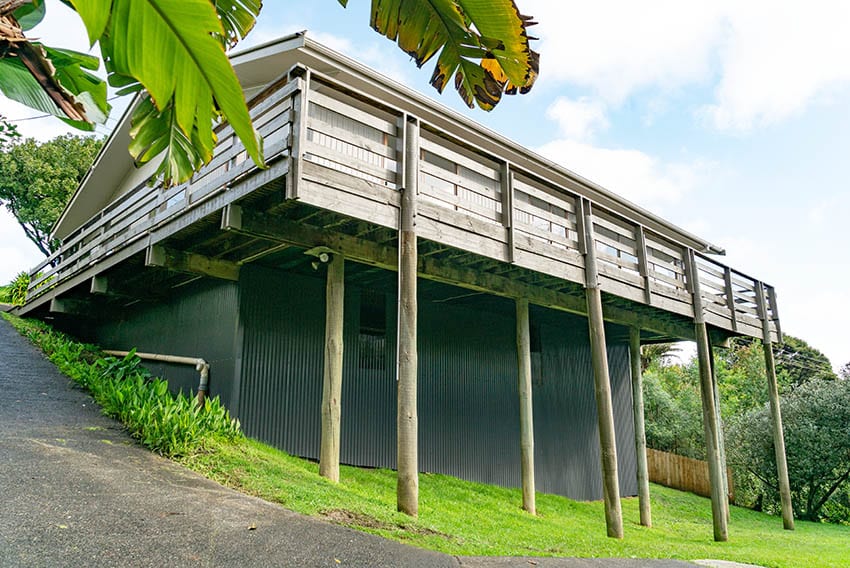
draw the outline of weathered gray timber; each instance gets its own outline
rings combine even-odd
[[[319,474],[335,482],[339,482],[340,444],[340,424],[344,347],[343,332],[344,310],[344,258],[340,255],[332,254],[327,263],[325,344],[322,405],[322,425]]]
[[[718,413],[715,405],[710,344],[706,323],[703,317],[702,298],[699,282],[695,277],[688,278],[691,283],[695,313],[694,317],[698,360],[705,441],[711,491],[712,515],[715,541],[728,541],[728,499],[724,491],[723,477],[719,446]],[[689,274],[695,274],[697,270],[695,258],[692,251],[688,251],[686,266]]]
[[[530,344],[529,306],[527,300],[519,298],[516,303],[518,378],[519,412],[520,424],[520,457],[521,463],[523,508],[532,515],[536,515],[535,490],[534,450],[532,375]]]
[[[296,63],[292,71],[272,82],[251,100],[251,113],[266,139],[267,159],[281,166],[259,176],[227,125],[221,128],[215,159],[190,182],[173,188],[149,187],[144,183],[117,193],[118,197],[86,223],[63,235],[61,250],[33,270],[29,304],[22,311],[30,311],[79,284],[78,275],[97,276],[147,247],[159,245],[174,234],[242,199],[276,178],[285,180],[287,198],[397,230],[404,146],[403,117],[412,115],[422,124],[417,176],[420,183],[418,237],[514,266],[583,285],[584,259],[578,249],[576,203],[583,198],[592,202],[600,291],[630,302],[687,318],[693,317],[693,304],[684,272],[685,252],[689,247],[714,252],[709,245],[639,209],[616,199],[612,194],[510,143],[492,144],[493,135],[458,117],[456,127],[434,112],[433,105],[412,104],[417,97],[354,75],[363,70],[303,38],[297,50],[268,57]],[[703,283],[706,322],[719,329],[761,337],[761,324],[754,301],[756,280],[698,253],[698,277]],[[235,260],[200,256],[198,252],[171,250],[172,268],[215,277],[234,278],[244,257]],[[683,336],[672,321],[652,316],[643,318],[672,337]],[[773,338],[779,326],[772,288],[768,287],[768,319]],[[257,74],[258,58],[245,56],[246,69]],[[322,54],[323,71],[311,68],[317,53]],[[332,78],[327,72],[328,60],[341,68]],[[493,275],[489,270],[479,270],[484,279]]]
[[[417,232],[416,228],[418,183],[419,141],[419,125],[414,119],[404,121],[405,136],[404,173],[405,186],[402,192],[399,227],[399,280],[398,317],[399,325],[398,348],[398,420],[397,510],[413,516],[418,516],[418,434],[417,389],[418,358],[417,347],[417,317],[418,313],[417,292]]]
[[[762,337],[771,414],[775,454],[784,529],[789,530],[794,530],[794,522],[784,438],[784,434],[777,383],[775,363],[772,348],[770,330],[767,317],[767,308],[765,304],[764,291],[760,283],[758,287],[759,310],[763,321],[763,337]]]
[[[647,464],[645,423],[641,361],[640,330],[633,327],[630,330],[630,355],[632,390],[634,426],[635,432],[635,449],[637,464],[637,477],[640,515],[640,524],[647,527],[652,527],[648,466]]]
[[[709,343],[709,358],[711,362],[711,373],[713,394],[718,432],[718,454],[720,462],[723,486],[723,494],[726,501],[725,507],[727,524],[731,521],[731,516],[729,504],[731,500],[730,485],[728,477],[728,473],[725,443],[725,432],[721,412],[721,404],[718,380],[716,369],[714,349],[710,341]]]
[[[585,255],[586,293],[591,353],[592,359],[603,476],[603,495],[605,507],[607,532],[609,537],[623,538],[623,528],[618,473],[614,416],[607,356],[607,349],[596,253],[596,241],[594,236],[592,212],[590,204],[585,202],[579,205],[580,233],[583,237],[580,242]]]

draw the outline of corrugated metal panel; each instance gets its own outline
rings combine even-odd
[[[419,385],[420,465],[423,470],[450,474],[465,478],[507,486],[520,485],[519,452],[519,421],[514,308],[511,302],[490,298],[486,310],[450,304],[437,297],[434,302],[420,297],[419,310]],[[456,288],[450,295],[458,295]]]
[[[520,485],[518,410],[514,305],[511,301],[421,281],[419,305],[419,410],[421,469],[507,486]],[[324,327],[324,274],[308,277],[246,266],[240,281],[244,338],[240,415],[247,434],[313,460],[318,456]],[[537,489],[581,499],[602,498],[598,435],[586,319],[539,309],[533,311],[533,325],[540,329],[540,353],[535,354],[534,396]],[[344,463],[373,467],[395,467],[396,460],[395,304],[394,274],[387,273],[385,282],[366,291],[347,285],[343,390],[341,405],[341,458]],[[636,493],[627,345],[610,345],[609,351],[620,463],[621,488],[624,494]],[[361,328],[360,323],[362,294],[373,295],[384,289],[386,340],[383,346],[383,364],[377,364],[373,342],[369,357],[361,357]]]
[[[576,499],[593,500],[602,498],[601,465],[595,396],[586,319],[535,307],[532,311],[532,325],[540,329],[541,346],[540,361],[533,370],[533,386],[536,484],[539,491],[566,495]],[[632,495],[637,491],[627,345],[609,344],[608,350],[618,454],[618,466],[621,494]]]
[[[175,290],[172,298],[160,304],[140,304],[126,312],[120,319],[104,322],[95,329],[95,341],[106,349],[129,350],[135,347],[138,351],[204,358],[210,363],[210,387],[212,396],[219,395],[226,406],[231,405],[236,372],[235,358],[237,319],[237,283],[216,280],[202,280]],[[167,379],[172,390],[196,391],[199,380],[198,372],[192,366],[145,363],[146,367],[156,375]]]
[[[385,317],[386,333],[381,352],[360,353],[361,343],[360,337],[361,289],[349,286],[346,291],[346,316],[343,389],[341,415],[341,460],[345,463],[373,467],[396,468],[396,403],[395,356],[396,314],[395,291],[383,293],[370,290],[365,293],[382,300],[385,307]],[[385,287],[392,289],[395,275],[387,273]]]
[[[246,434],[300,456],[314,458],[318,457],[321,401],[324,329],[324,288],[322,280],[245,265],[240,276],[240,311],[242,318],[243,342],[239,417]]]

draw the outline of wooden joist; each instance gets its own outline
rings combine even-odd
[[[156,244],[148,247],[146,251],[145,266],[166,268],[171,270],[196,274],[232,281],[237,281],[239,276],[239,265],[229,261],[211,258],[195,253],[186,252]]]
[[[223,229],[276,242],[307,248],[326,246],[353,261],[395,271],[398,266],[398,251],[396,247],[314,227],[279,216],[270,215],[231,204],[225,209],[222,222]],[[444,260],[420,255],[418,262],[419,277],[512,299],[527,298],[532,304],[584,316],[588,315],[584,296],[576,296],[548,288],[531,285],[514,278],[466,268]],[[667,336],[688,339],[694,339],[693,326],[686,322],[645,315],[629,308],[606,304],[604,310],[606,321],[628,326],[633,326]]]

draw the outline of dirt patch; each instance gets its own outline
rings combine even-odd
[[[334,509],[321,513],[324,518],[334,523],[349,526],[357,526],[367,528],[391,530],[398,527],[396,525],[384,522],[371,516],[364,514],[341,509]]]
[[[411,533],[427,536],[436,536],[447,539],[452,539],[451,535],[425,527],[421,527],[413,525],[400,523],[397,524],[385,522],[366,514],[340,509],[334,509],[321,513],[322,517],[336,524],[347,526],[387,530],[402,529]]]

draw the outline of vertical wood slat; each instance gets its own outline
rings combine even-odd
[[[580,241],[584,241],[585,260],[586,297],[597,415],[600,442],[603,489],[607,533],[609,537],[621,539],[623,535],[622,511],[620,497],[615,431],[610,380],[601,296],[598,277],[598,271],[591,205],[589,201],[583,200],[580,209],[583,218],[582,230],[579,235]]]
[[[414,119],[408,118],[405,123],[405,155],[404,188],[402,193],[399,228],[399,299],[398,303],[397,402],[397,510],[414,517],[418,515],[418,442],[417,377],[418,356],[417,347],[417,264],[416,207],[418,188],[419,160],[419,123]]]
[[[700,378],[700,389],[702,404],[704,432],[707,450],[706,454],[709,467],[709,477],[711,485],[711,498],[714,539],[721,542],[728,540],[727,510],[728,504],[723,494],[723,485],[719,451],[717,416],[712,381],[709,339],[707,328],[704,317],[698,272],[693,249],[686,249],[685,266],[688,285],[693,297],[694,318]]]
[[[339,481],[341,401],[343,366],[344,279],[344,256],[333,254],[327,268],[325,341],[322,402],[321,409],[322,424],[320,446],[319,474],[335,482]]]
[[[727,305],[730,312],[730,316],[732,324],[732,331],[738,331],[738,322],[734,291],[732,280],[731,270],[729,267],[725,267],[724,272],[725,290]]]
[[[502,221],[506,231],[508,254],[508,262],[515,263],[515,234],[514,213],[513,174],[509,162],[504,162],[501,167],[501,189],[502,211]]]
[[[651,510],[645,426],[640,344],[640,328],[630,327],[630,355],[632,390],[633,411],[638,489],[640,516],[640,524],[647,527],[652,527]]]
[[[529,303],[527,299],[517,298],[516,303],[516,308],[518,376],[518,385],[520,424],[520,441],[523,508],[532,515],[536,515],[535,492],[534,459],[534,444],[532,380],[529,315]]]
[[[775,329],[779,342],[783,341],[778,311],[778,307],[775,290],[772,286],[767,286],[768,303],[772,316],[772,320],[775,326]]]
[[[309,94],[311,87],[311,73],[310,69],[297,68],[292,71],[303,71],[303,87],[293,98],[291,138],[290,143],[290,158],[291,164],[286,180],[286,199],[297,199],[299,195],[299,184],[302,172],[302,166],[304,158],[302,146],[307,142],[307,126],[309,111]]]
[[[645,301],[648,305],[652,305],[652,295],[650,281],[649,269],[647,255],[646,238],[643,226],[637,225],[635,231],[639,273],[643,280],[644,294]]]
[[[757,280],[756,285],[757,305],[763,328],[763,348],[765,360],[774,444],[775,456],[777,468],[783,523],[784,530],[794,530],[794,523],[784,438],[784,434],[776,375],[775,362],[773,354],[769,323],[769,318],[765,301],[763,284]]]

